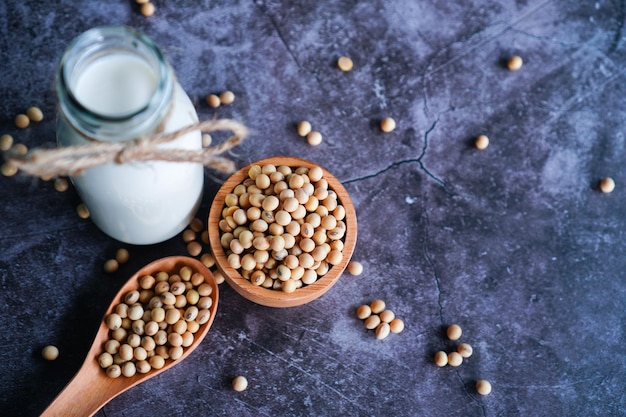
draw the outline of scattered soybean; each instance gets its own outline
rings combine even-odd
[[[601,180],[599,185],[600,189],[603,193],[609,193],[613,192],[615,188],[615,184],[614,180],[610,177],[606,177]]]
[[[512,71],[516,71],[522,68],[523,63],[523,59],[519,56],[515,55],[508,59],[507,64],[508,69]]]
[[[346,56],[342,56],[338,59],[337,64],[340,70],[346,72],[350,71],[353,67],[353,63],[352,59]]]
[[[232,389],[238,392],[241,392],[247,389],[248,385],[248,383],[247,379],[243,376],[240,375],[233,378],[232,383]]]
[[[475,145],[477,149],[482,150],[486,149],[489,145],[489,138],[485,135],[480,135],[476,138],[475,143]]]
[[[435,364],[440,367],[445,367],[448,363],[448,355],[443,351],[437,351],[434,357]]]
[[[461,327],[457,324],[451,324],[447,329],[446,333],[449,340],[455,341],[459,339],[462,335],[462,331]]]
[[[59,350],[56,346],[50,345],[48,345],[42,349],[42,356],[45,360],[52,361],[53,361],[57,359],[59,355]]]
[[[484,379],[481,379],[476,382],[475,388],[476,386],[476,391],[481,395],[487,395],[491,393],[492,389],[491,383],[489,381]]]
[[[30,122],[30,120],[27,115],[23,114],[18,114],[15,118],[15,124],[18,128],[23,129],[29,126]]]
[[[388,132],[386,133],[393,131],[396,127],[396,123],[394,119],[390,117],[386,117],[382,119],[380,123],[380,127],[383,132]]]

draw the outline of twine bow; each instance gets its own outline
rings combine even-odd
[[[215,119],[198,122],[170,133],[139,138],[124,142],[105,142],[99,141],[83,145],[76,145],[51,149],[33,149],[25,155],[8,154],[7,162],[26,174],[43,178],[52,178],[58,176],[69,176],[76,175],[90,168],[112,162],[122,164],[134,161],[160,161],[200,163],[208,167],[222,172],[229,173],[235,170],[234,162],[219,155],[234,147],[244,140],[248,133],[247,128],[240,123],[229,119]],[[199,150],[165,149],[160,148],[156,145],[172,141],[188,133],[197,130],[208,132],[226,130],[230,130],[234,135],[217,145]]]

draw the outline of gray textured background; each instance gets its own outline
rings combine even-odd
[[[624,135],[626,43],[623,32],[626,8],[623,1],[520,0],[516,1],[236,1],[156,2],[157,13],[146,19],[132,1],[25,1],[0,3],[0,134],[9,133],[30,147],[54,144],[54,98],[52,75],[67,43],[83,31],[102,24],[125,24],[145,32],[161,46],[203,118],[214,116],[204,101],[206,94],[230,89],[238,95],[233,105],[218,109],[217,116],[239,119],[253,130],[252,136],[229,155],[239,166],[275,154],[308,158],[326,167],[343,182],[357,208],[360,232],[353,259],[363,262],[366,271],[358,278],[346,274],[329,293],[308,305],[279,311],[248,302],[223,283],[217,318],[202,346],[182,364],[113,400],[97,416],[448,416],[609,416],[626,414],[626,279]],[[150,247],[130,247],[131,261],[112,276],[102,272],[102,265],[121,245],[75,214],[78,198],[73,189],[58,194],[49,183],[19,175],[0,179],[0,412],[1,416],[37,416],[78,370],[106,305],[128,275],[158,257],[186,253],[181,237]],[[356,306],[380,297],[406,322],[406,331],[378,342],[355,316]],[[445,325],[459,323],[476,353],[460,367],[439,369],[431,362],[434,351],[453,347],[444,337]],[[18,132],[12,118],[33,104],[43,108],[46,121]],[[306,118],[325,136],[320,147],[311,147],[295,134],[295,123]],[[205,216],[222,177],[207,171],[206,195],[199,216]],[[62,353],[56,362],[43,362],[39,349],[48,344],[58,345]],[[515,52],[524,58],[524,68],[514,73],[505,69],[502,61]],[[598,180],[608,175],[616,179],[616,191],[606,196],[597,190]],[[479,377],[492,381],[493,394],[481,398],[472,387]],[[381,134],[376,123],[389,114],[399,123],[394,133]],[[235,393],[228,384],[239,373],[251,382],[247,392]],[[355,68],[342,74],[334,65],[340,55],[353,57]],[[485,133],[492,144],[483,152],[472,147],[473,137]]]

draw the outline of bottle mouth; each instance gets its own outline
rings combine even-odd
[[[147,125],[152,125],[163,117],[169,108],[173,90],[173,79],[172,70],[160,50],[152,40],[136,30],[121,26],[105,26],[91,29],[81,34],[70,43],[61,60],[56,77],[56,87],[61,109],[68,120],[75,128],[90,137],[105,139],[109,136],[117,136],[121,133],[130,133]]]

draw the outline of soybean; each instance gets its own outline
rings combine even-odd
[[[508,59],[507,64],[508,69],[512,71],[515,71],[520,70],[523,64],[523,60],[520,56],[514,55]]]
[[[18,114],[15,118],[15,124],[17,128],[23,129],[29,126],[30,122],[30,120],[27,115],[23,114]]]
[[[357,310],[357,317],[360,319],[364,320],[371,316],[372,312],[370,306],[366,305],[361,305]]]
[[[476,138],[475,142],[475,145],[477,149],[482,150],[486,149],[488,147],[489,143],[489,138],[485,135],[480,135]]]
[[[396,127],[396,123],[394,119],[390,117],[386,117],[382,119],[380,123],[380,127],[383,132],[388,132],[386,133],[393,131]]]
[[[443,351],[439,351],[435,354],[434,358],[435,364],[440,367],[443,367],[448,364],[448,355]]]
[[[452,352],[448,354],[448,364],[451,366],[456,367],[461,365],[463,361],[463,357],[457,352]]]
[[[338,59],[337,64],[340,70],[346,72],[350,71],[353,67],[353,63],[352,59],[346,56],[342,56]]]
[[[321,133],[317,131],[311,131],[306,135],[307,141],[310,145],[315,146],[320,145],[323,139],[323,138]]]
[[[210,107],[214,108],[218,108],[221,104],[219,96],[214,94],[209,94],[206,98],[207,103]]]
[[[457,346],[457,352],[464,358],[468,358],[473,354],[473,350],[472,346],[466,343],[462,343]]]
[[[155,12],[155,7],[152,3],[148,2],[141,5],[141,12],[144,16],[148,17],[153,15]]]
[[[12,136],[7,134],[3,134],[5,135],[0,136],[0,150],[3,151],[8,151],[12,147],[14,140]]]
[[[52,345],[48,345],[42,349],[42,356],[45,360],[52,361],[56,360],[57,359],[59,355],[59,351],[57,347]]]
[[[86,219],[90,217],[90,213],[87,207],[84,203],[81,203],[77,206],[76,210],[79,217],[83,219]]]
[[[378,300],[373,301],[370,306],[372,311],[372,313],[377,314],[381,313],[385,308],[386,306],[385,302],[382,300],[378,299]]]
[[[404,329],[405,326],[404,321],[398,318],[394,318],[389,324],[390,325],[390,329],[392,333],[401,333]]]
[[[246,390],[248,386],[248,382],[246,378],[243,376],[236,376],[232,381],[232,387],[234,391],[240,392]]]
[[[484,379],[482,379],[477,381],[475,387],[476,387],[476,391],[481,395],[487,395],[491,393],[492,388],[490,382]]]
[[[26,114],[29,120],[35,122],[39,122],[43,120],[44,116],[42,111],[37,107],[34,107],[34,106],[27,109]]]
[[[604,193],[609,193],[613,192],[615,188],[615,184],[614,180],[610,177],[606,177],[600,181],[600,186],[599,184],[600,190]]]
[[[348,271],[351,275],[356,276],[358,276],[362,274],[363,270],[363,265],[359,262],[353,261],[348,264]]]
[[[220,103],[224,105],[228,105],[233,103],[235,99],[235,94],[231,91],[228,90],[223,92],[219,95]]]
[[[302,137],[305,137],[311,132],[312,128],[310,122],[306,121],[300,121],[297,126],[297,130],[298,134]]]
[[[384,322],[381,322],[376,328],[375,334],[377,339],[381,340],[385,338],[389,335],[390,331],[390,327],[388,323]]]
[[[460,326],[456,324],[451,324],[447,329],[446,333],[449,340],[455,341],[459,339],[460,338],[462,334],[462,330]]]

